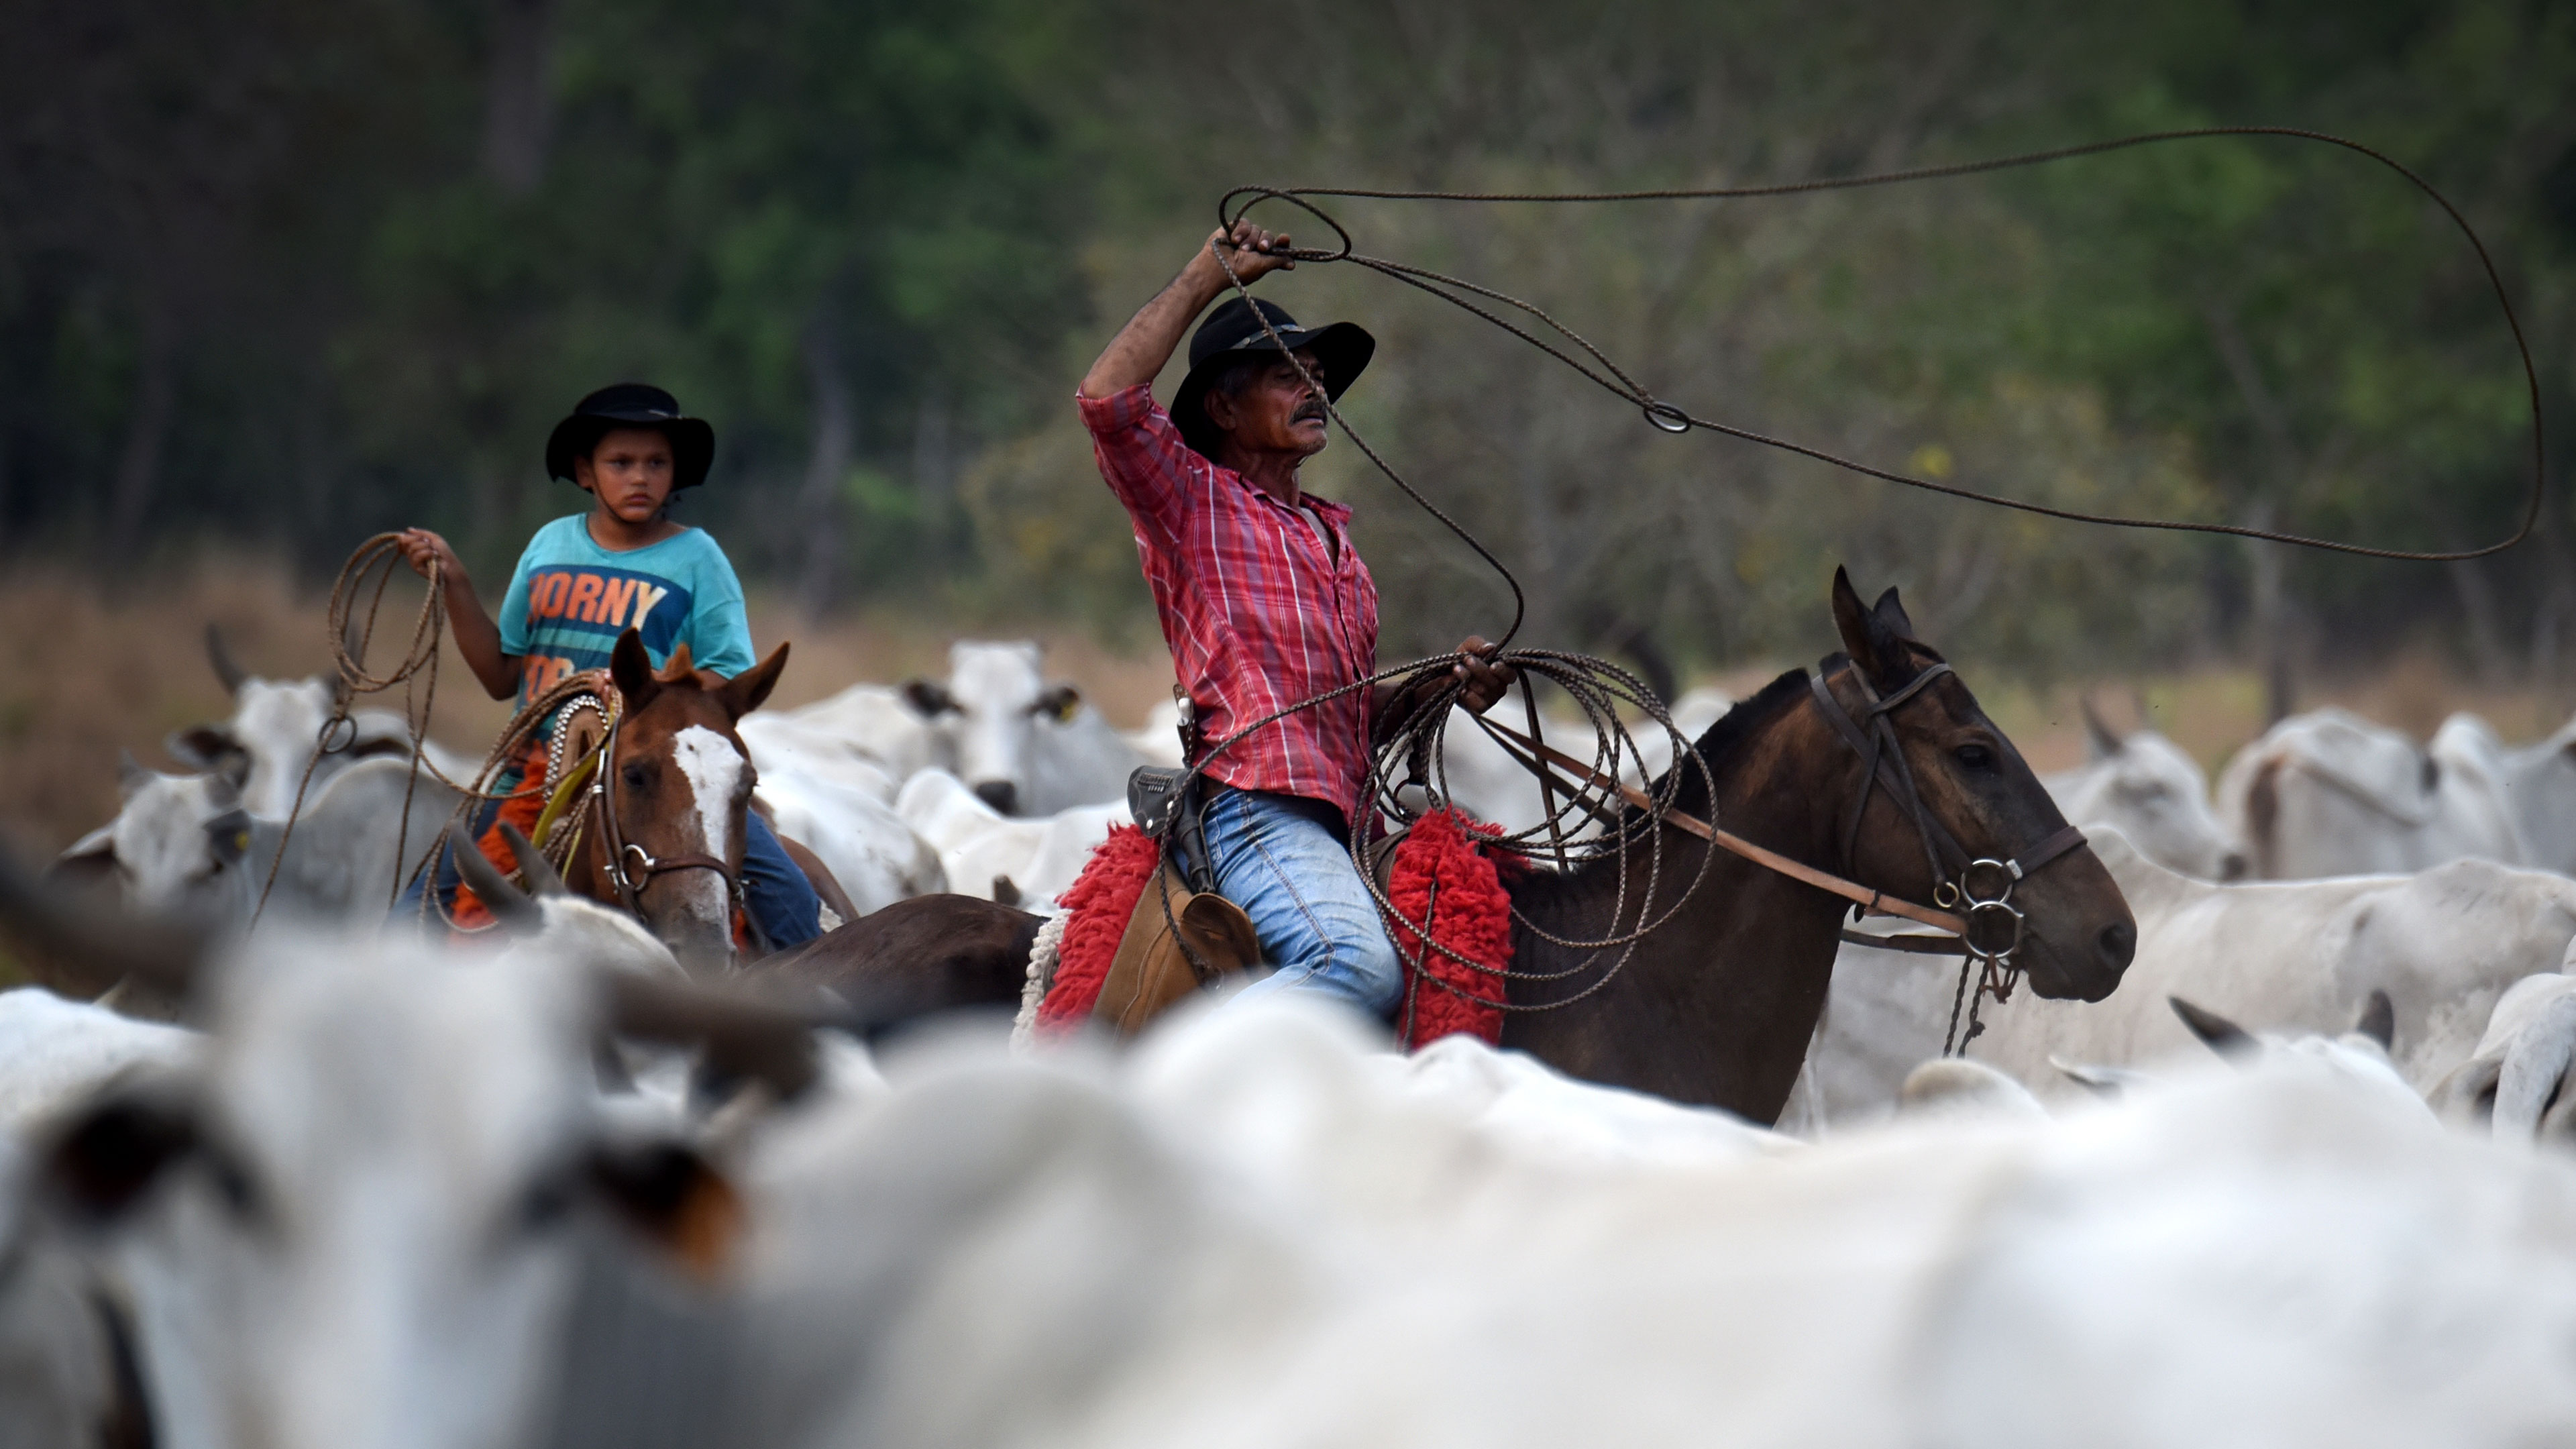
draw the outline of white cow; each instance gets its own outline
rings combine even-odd
[[[97,1268],[133,1308],[136,1345],[164,1444],[309,1449],[362,1443],[404,1449],[497,1449],[531,1442],[551,1404],[570,1315],[591,1274],[660,1281],[664,1295],[721,1265],[734,1221],[732,1191],[677,1126],[610,1110],[594,1081],[594,1042],[603,1027],[641,1021],[620,993],[685,991],[566,959],[548,947],[465,954],[400,941],[275,937],[236,957],[216,976],[202,1061],[109,1087],[49,1131],[47,1202],[90,1243]],[[674,1029],[666,1005],[654,1032]]]
[[[2082,767],[2043,777],[2043,784],[2069,822],[2088,829],[2103,827],[2119,830],[2147,858],[2182,873],[2206,879],[2233,880],[2246,873],[2246,860],[2210,805],[2208,779],[2196,760],[2155,730],[2140,728],[2121,736],[2103,724],[2088,705],[2084,708],[2089,759]]]
[[[73,844],[57,861],[56,870],[67,876],[112,879],[127,907],[159,914],[190,916],[231,928],[246,927],[283,847],[269,911],[278,916],[358,920],[381,918],[393,899],[398,861],[406,881],[453,812],[459,794],[425,772],[414,779],[407,758],[374,758],[352,765],[309,794],[290,836],[283,820],[257,816],[243,807],[241,791],[246,764],[238,754],[206,774],[175,776],[149,771],[126,758],[119,783],[125,802],[116,819]]]
[[[862,737],[796,711],[773,716],[765,711],[743,717],[735,726],[763,782],[792,775],[890,804],[902,780],[928,763],[914,765],[899,777],[894,765],[862,743]]]
[[[2576,1093],[2567,1089],[2576,1073],[2576,975],[2569,972],[2570,961],[2554,972],[2536,974],[2514,984],[2498,1001],[2473,1055],[2441,1081],[2429,1095],[2437,1110],[2461,1125],[2487,1131],[2500,1140],[2548,1140],[2564,1145],[2576,1138]]]
[[[1006,877],[1026,903],[1049,902],[1077,879],[1093,848],[1117,825],[1133,823],[1124,799],[1105,804],[1067,808],[1040,820],[1005,817],[960,780],[944,771],[929,770],[912,777],[898,797],[895,810],[905,825],[937,851],[950,890],[992,899],[997,881]]]
[[[2457,769],[2491,781],[2512,821],[2529,865],[2576,876],[2576,720],[2545,739],[2521,748],[2508,748],[2485,722],[2473,715],[2457,714],[2445,722],[2430,751],[2448,769]]]
[[[2066,1095],[2051,1060],[2124,1067],[2185,1050],[2192,1039],[2165,1003],[2177,995],[2259,1030],[2341,1033],[2378,989],[2387,992],[2395,1010],[2393,1061],[2417,1091],[2429,1089],[2474,1053],[2491,1011],[2505,987],[2536,972],[2556,970],[2576,936],[2576,880],[2469,859],[2412,875],[2221,885],[2194,880],[2147,861],[2115,831],[2095,832],[2092,847],[2118,882],[2138,923],[2138,949],[2118,992],[2102,1003],[2048,1002],[2025,989],[2003,1007],[1987,1004],[1970,1055],[2005,1069],[2046,1095]],[[1957,980],[1957,960],[1848,947],[1838,961],[1824,1019],[1793,1105],[1805,1104],[1795,1126],[1863,1117],[1889,1103],[1908,1069],[1940,1050]]]
[[[2486,727],[2463,715],[2448,721],[2427,749],[2341,709],[2326,709],[2285,719],[2237,755],[2222,773],[2217,790],[2219,815],[2245,849],[2255,877],[2278,880],[2417,870],[2466,857],[2519,865],[2530,858],[2529,847],[2505,801]]]
[[[1495,1129],[1455,1101],[1403,1091],[1357,1041],[1239,1011],[1200,1015],[1117,1070],[1076,1059],[1009,1060],[997,1049],[893,1066],[888,1097],[791,1123],[765,1143],[751,1173],[756,1226],[736,1400],[742,1445],[1359,1446],[2092,1444],[2153,1449],[2221,1443],[2521,1444],[2576,1420],[2576,1170],[2444,1134],[2423,1115],[2316,1073],[2219,1069],[2069,1121],[1929,1121],[1799,1152],[1766,1151],[1752,1133],[1652,1128],[1663,1150],[1632,1154]]]
[[[308,799],[338,773],[362,761],[379,757],[409,757],[413,743],[409,725],[401,715],[384,709],[356,709],[330,742],[331,752],[314,758],[338,697],[334,683],[317,676],[294,680],[272,680],[247,674],[231,662],[216,626],[208,625],[206,642],[211,663],[235,702],[234,714],[222,724],[201,724],[174,732],[164,743],[171,756],[201,771],[217,771],[230,756],[241,755],[249,765],[241,789],[241,804],[255,816],[281,820],[289,813],[301,784]],[[430,741],[423,752],[451,778],[464,779],[474,766]],[[304,778],[308,761],[313,765],[309,785]]]
[[[954,743],[954,771],[986,802],[1005,815],[1047,816],[1068,808],[1124,799],[1128,775],[1139,766],[1154,763],[1159,751],[1148,753],[1110,727],[1070,684],[1048,685],[1043,678],[1041,646],[1033,642],[958,641],[950,647],[950,676],[944,686],[917,681],[907,690],[934,708]]]
[[[909,827],[890,802],[832,776],[810,774],[783,765],[761,766],[757,800],[767,807],[776,832],[806,846],[820,859],[861,914],[868,914],[902,899],[949,890],[949,880],[936,850]]]
[[[1515,833],[1543,826],[1547,814],[1537,780],[1463,710],[1453,707],[1444,735],[1444,769],[1451,798],[1478,817]],[[1634,755],[1622,761],[1620,773],[1623,782],[1638,787],[1668,771],[1676,754],[1671,735],[1649,720],[1631,725]],[[1670,707],[1669,715],[1684,738],[1695,743],[1732,708],[1732,700],[1720,689],[1701,687],[1690,690]],[[1574,716],[1547,716],[1541,722],[1546,744],[1588,764],[1598,747],[1591,724]],[[1526,732],[1526,719],[1517,704],[1506,700],[1490,717],[1517,732]],[[1569,839],[1598,833],[1598,823],[1571,821]],[[1561,789],[1555,798],[1561,809],[1567,800]]]

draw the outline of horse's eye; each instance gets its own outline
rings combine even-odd
[[[1972,770],[1984,770],[1992,768],[1994,761],[1992,751],[1980,744],[1967,744],[1957,748],[1954,755],[1963,767]]]
[[[621,777],[624,784],[629,787],[639,789],[644,788],[647,782],[647,771],[642,763],[628,763],[622,768]]]

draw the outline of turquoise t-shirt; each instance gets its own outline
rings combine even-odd
[[[518,696],[521,706],[576,671],[607,667],[618,636],[628,627],[637,628],[656,668],[664,664],[677,644],[688,643],[694,666],[728,678],[752,667],[755,661],[740,582],[720,546],[706,531],[692,527],[662,542],[623,552],[603,549],[590,537],[583,514],[549,522],[534,535],[517,564],[498,619],[503,653],[526,658]]]

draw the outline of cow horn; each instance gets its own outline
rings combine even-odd
[[[514,824],[504,821],[499,823],[499,829],[512,850],[522,878],[531,897],[569,894],[565,881],[552,862],[543,855]]]
[[[131,916],[90,901],[82,901],[32,875],[12,859],[0,858],[0,919],[33,946],[55,960],[68,984],[101,993],[128,977],[169,996],[185,995],[211,943],[205,934],[173,922]]]
[[[2123,748],[2124,738],[2103,720],[2090,693],[2079,695],[2079,706],[2086,729],[2089,752],[2098,760],[2117,753]]]
[[[231,657],[224,643],[219,624],[210,621],[205,628],[205,644],[210,664],[229,695],[237,695],[247,676]]]
[[[514,886],[465,834],[461,827],[451,826],[448,832],[448,846],[460,875],[505,932],[512,935],[531,934],[543,928],[543,913],[529,897]]]
[[[793,1099],[809,1088],[819,1076],[811,1025],[803,1016],[773,1003],[709,985],[623,971],[604,972],[606,1026],[617,1035],[702,1048],[705,1069],[763,1082],[780,1102]]]
[[[2168,996],[2168,1003],[2190,1031],[2224,1059],[2236,1060],[2253,1051],[2258,1044],[2253,1037],[2235,1022],[2177,996]]]

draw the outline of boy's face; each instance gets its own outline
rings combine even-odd
[[[657,515],[672,492],[675,479],[674,454],[667,437],[657,428],[618,428],[603,435],[589,456],[575,459],[576,481],[614,515],[630,524],[645,524]]]

